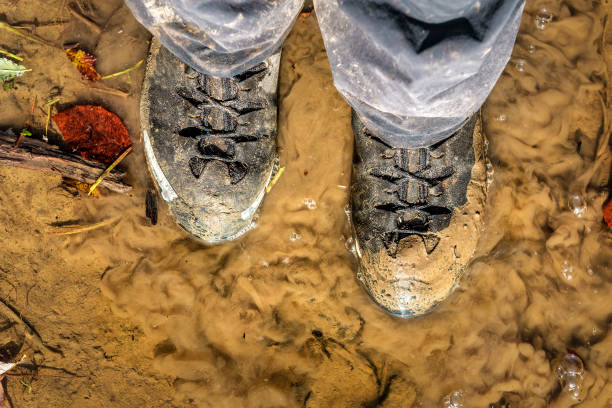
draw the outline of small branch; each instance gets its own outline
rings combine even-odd
[[[0,165],[6,165],[42,171],[48,173],[57,174],[89,184],[94,183],[100,173],[106,169],[103,164],[85,160],[81,156],[61,151],[58,147],[47,144],[41,141],[24,136],[18,148],[14,146],[17,138],[0,131]],[[99,185],[115,192],[124,193],[130,191],[132,187],[121,182],[126,173],[119,171],[113,171],[102,181]]]
[[[85,24],[97,34],[101,34],[103,30],[100,27],[100,26],[93,21],[87,17],[78,12],[71,4],[69,7],[68,5],[69,12],[76,18],[80,21]]]
[[[127,98],[130,94],[123,91],[111,88],[103,87],[92,86],[88,86],[89,89],[98,91],[112,95],[118,96],[120,97]]]
[[[58,46],[33,34],[27,34],[16,28],[4,22],[0,22],[0,28],[5,29],[14,34],[39,44],[48,46],[53,48],[57,48],[62,49]]]
[[[72,226],[74,225],[63,227],[61,229],[49,232],[50,234],[59,235],[70,235],[89,231],[109,225],[115,222],[120,219],[120,216],[116,216],[100,222],[88,225],[80,225]]]
[[[141,59],[141,60],[131,67],[116,73],[111,74],[103,76],[101,79],[106,79],[119,76],[125,74],[126,74],[139,67],[144,61],[144,59]]]
[[[0,54],[3,54],[8,56],[19,61],[23,61],[23,58],[20,57],[7,51],[0,49]]]
[[[13,25],[13,27],[18,28],[26,28],[31,27],[30,31],[33,32],[34,29],[51,27],[64,25],[70,22],[68,21],[61,21],[41,22],[43,23],[39,22],[27,21],[29,22],[18,22]]]
[[[132,151],[133,147],[134,146],[130,146],[103,172],[91,186],[88,192],[88,195],[91,195],[97,187],[123,159]]]
[[[43,138],[44,142],[48,142],[48,127],[50,122],[51,114],[51,106],[56,103],[59,102],[60,98],[55,98],[44,105],[47,109],[47,118],[45,128],[45,134]]]

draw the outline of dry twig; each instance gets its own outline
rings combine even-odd
[[[0,22],[0,28],[5,29],[10,32],[21,37],[42,45],[45,45],[53,48],[57,48],[62,49],[58,45],[39,37],[34,34],[27,34],[15,27],[8,24],[4,22]]]
[[[70,235],[89,231],[109,225],[115,222],[120,219],[120,216],[116,216],[106,220],[92,224],[86,225],[80,226],[82,225],[66,226],[62,227],[61,230],[51,231],[50,234],[59,235]]]
[[[111,88],[106,87],[88,86],[88,88],[94,90],[112,95],[117,96],[124,98],[127,98],[129,95],[129,93]]]
[[[19,148],[14,146],[17,138],[0,131],[0,165],[6,165],[42,171],[48,173],[57,174],[89,184],[93,183],[104,168],[102,164],[83,159],[81,156],[64,152],[58,148],[38,140],[27,137],[23,137]],[[112,171],[99,185],[113,191],[123,193],[130,191],[132,187],[121,182],[126,173],[119,171]]]
[[[69,12],[76,18],[80,21],[85,24],[97,34],[101,34],[103,30],[100,26],[90,19],[79,12],[74,8],[71,4],[68,8]]]
[[[133,147],[134,146],[130,146],[105,170],[91,186],[87,195],[91,195],[96,188],[113,169],[132,151]]]

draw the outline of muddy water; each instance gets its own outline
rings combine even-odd
[[[612,333],[608,332],[612,315],[612,237],[600,220],[610,166],[608,144],[610,135],[608,73],[610,40],[602,6],[584,1],[529,1],[512,59],[483,110],[494,177],[487,211],[486,230],[469,272],[451,298],[426,317],[410,320],[395,319],[376,309],[354,279],[346,215],[353,144],[349,108],[334,89],[327,59],[314,16],[299,20],[284,47],[280,80],[279,142],[281,163],[287,169],[264,201],[257,228],[235,243],[206,247],[177,228],[162,205],[159,224],[153,228],[144,217],[144,191],[148,184],[140,147],[128,163],[136,191],[132,196],[80,201],[73,214],[89,221],[121,214],[121,220],[111,228],[51,241],[67,264],[87,259],[103,273],[101,288],[116,315],[137,323],[151,343],[155,369],[174,378],[177,399],[205,407],[290,407],[421,406],[425,407],[548,406],[567,407],[582,401],[582,406],[611,406]]]

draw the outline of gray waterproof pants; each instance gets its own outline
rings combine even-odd
[[[336,87],[374,133],[391,146],[407,148],[424,147],[439,142],[456,130],[483,104],[509,59],[520,23],[524,0],[315,0],[315,9],[329,58]],[[187,64],[204,73],[217,76],[233,76],[261,62],[278,50],[303,6],[303,0],[125,0],[137,19],[164,45]]]

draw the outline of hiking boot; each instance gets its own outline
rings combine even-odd
[[[355,161],[353,167],[351,194],[352,226],[359,267],[357,277],[373,300],[388,313],[403,317],[410,317],[424,314],[449,295],[459,281],[475,249],[482,226],[482,214],[487,194],[487,178],[484,139],[481,129],[480,112],[475,115],[450,137],[428,148],[407,149],[390,146],[376,137],[353,112],[353,127],[356,143]]]
[[[219,78],[197,72],[182,62],[158,42],[153,40],[144,83],[141,104],[143,143],[150,171],[161,193],[177,223],[194,236],[210,243],[232,240],[240,236],[254,226],[253,221],[276,166],[277,102],[276,98],[280,51],[255,67],[231,78]]]

